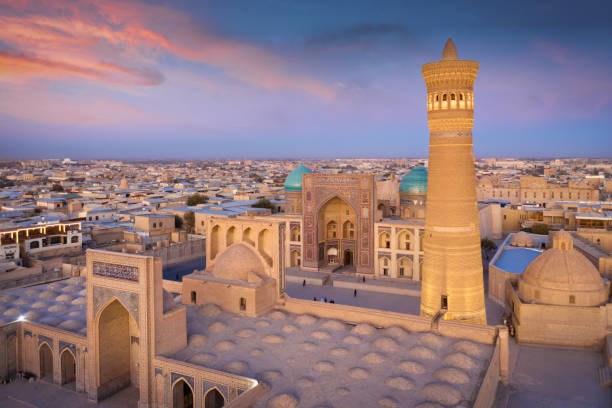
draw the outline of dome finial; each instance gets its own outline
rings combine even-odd
[[[442,61],[449,60],[458,60],[458,54],[454,43],[452,39],[453,38],[449,38],[446,43],[442,54]]]

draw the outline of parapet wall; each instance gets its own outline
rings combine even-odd
[[[498,338],[491,360],[482,382],[476,399],[472,408],[489,408],[494,406],[494,404],[500,379],[500,342]]]
[[[287,296],[277,307],[290,313],[299,314],[310,314],[322,318],[336,319],[355,324],[364,323],[368,323],[377,327],[383,327],[398,326],[410,331],[419,332],[430,331],[432,326],[432,320],[428,318],[419,316],[352,306],[337,304],[333,304],[300,299],[291,298]]]

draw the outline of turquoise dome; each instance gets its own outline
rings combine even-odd
[[[399,187],[399,191],[402,192],[417,194],[425,194],[427,191],[427,182],[428,172],[426,168],[420,166],[414,168],[405,175],[402,180]]]
[[[302,191],[302,174],[307,173],[312,173],[312,171],[306,167],[301,165],[295,169],[289,174],[285,180],[284,187],[286,191]]]

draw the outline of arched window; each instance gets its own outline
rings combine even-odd
[[[78,243],[79,241],[79,237],[75,235],[76,236],[72,236],[71,239],[71,243]]]
[[[351,221],[346,221],[343,225],[343,238],[346,239],[354,239],[355,232],[354,231],[354,225]]]
[[[379,248],[390,248],[390,237],[388,233],[386,232],[382,232],[379,236]]]
[[[451,101],[455,101],[456,99],[456,95],[453,93],[451,93]]]
[[[447,94],[443,94],[443,98],[442,99],[443,101],[447,101]]]
[[[296,226],[291,228],[291,233],[290,237],[291,241],[298,242],[301,240],[299,227]]]
[[[383,257],[381,258],[380,259],[380,274],[383,276],[389,276],[389,260],[387,257]]]
[[[190,293],[191,298],[191,302],[192,304],[196,304],[197,302],[197,293],[195,291],[191,291],[191,295]]]
[[[328,239],[333,238],[337,238],[337,225],[335,221],[330,221],[327,225],[327,237]]]
[[[30,249],[34,249],[39,248],[40,244],[39,245],[39,241],[31,241],[30,244]]]
[[[403,231],[399,234],[398,239],[398,249],[403,250],[411,250],[411,234],[407,231]]]

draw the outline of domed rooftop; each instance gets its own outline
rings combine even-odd
[[[286,191],[302,191],[302,174],[307,173],[312,173],[312,171],[303,165],[301,165],[296,168],[289,174],[285,180],[284,186]]]
[[[232,246],[220,254],[216,260],[212,268],[212,275],[217,278],[226,280],[243,281],[251,283],[260,283],[263,279],[258,275],[265,276],[265,271],[264,266],[260,258],[256,254],[254,249],[247,244],[243,243],[239,243]]]
[[[609,283],[605,283],[597,269],[585,256],[573,248],[573,238],[567,231],[560,231],[553,234],[553,247],[536,258],[527,266],[519,281],[519,295],[523,300],[539,303],[561,305],[594,306],[602,304],[607,301],[609,289]]]
[[[402,180],[399,187],[399,191],[402,192],[417,194],[425,194],[427,191],[427,182],[428,172],[426,168],[420,166],[414,168],[405,175]]]

